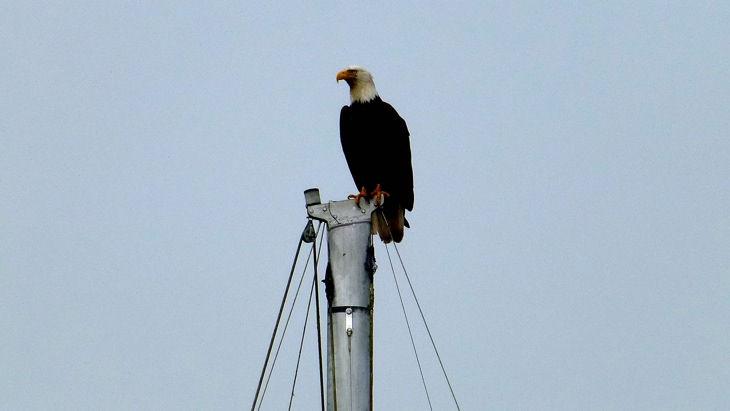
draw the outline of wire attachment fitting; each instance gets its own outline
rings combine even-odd
[[[310,219],[304,229],[301,236],[301,240],[305,242],[306,243],[311,243],[315,240],[316,236],[316,233],[311,219]]]
[[[348,337],[353,335],[353,320],[352,316],[353,310],[351,307],[347,307],[345,311],[346,317],[346,333]]]

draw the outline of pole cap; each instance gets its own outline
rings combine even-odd
[[[320,193],[318,188],[311,188],[304,191],[306,206],[309,206],[321,204],[321,202]]]

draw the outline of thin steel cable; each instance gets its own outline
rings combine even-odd
[[[323,374],[322,347],[321,333],[320,316],[320,301],[319,292],[318,269],[318,252],[316,249],[316,235],[312,247],[312,251],[314,255],[314,271],[313,286],[315,289],[316,313],[317,339],[318,357],[319,369],[320,389],[321,407],[322,411],[325,411],[324,385]],[[324,241],[319,244],[321,245]]]
[[[337,376],[337,366],[336,359],[334,355],[334,350],[333,325],[329,318],[331,314],[330,308],[328,302],[328,361],[331,361],[331,363],[328,362],[328,374],[330,368],[333,376]],[[337,408],[337,384],[336,378],[333,378],[327,382],[331,381],[332,387],[332,394],[329,398],[330,393],[328,389],[328,399],[331,398],[335,410],[339,409]],[[330,352],[332,354],[330,357]]]
[[[458,410],[460,411],[460,408],[447,373],[444,366],[432,335],[429,328],[424,314],[419,302],[412,284],[396,244],[393,244],[401,264],[404,273],[417,306],[430,340],[435,352],[439,363],[449,388],[452,397]]]
[[[451,395],[458,410],[460,411],[459,405],[451,384],[437,348],[429,328],[424,314],[406,269],[396,243],[394,242],[393,244],[397,254],[405,276],[407,280],[421,317],[428,334],[430,340],[435,352],[440,366],[449,388]],[[375,212],[379,212],[385,221],[388,229],[390,232],[390,227],[387,219],[381,208]],[[386,252],[387,251],[387,244],[386,247]],[[388,255],[390,259],[389,253]]]
[[[306,263],[305,268],[300,278],[294,297],[292,304],[288,313],[286,321],[282,331],[272,363],[271,367],[265,381],[260,401],[257,410],[261,410],[262,405],[264,400],[271,377],[273,373],[284,338],[289,325],[293,310],[295,306],[303,280],[305,276],[306,270]],[[309,258],[307,262],[308,265]]]
[[[412,347],[414,352],[418,367],[419,372],[430,409],[433,410],[432,404],[424,376],[414,340],[410,324],[402,296],[396,276],[394,268],[387,244],[385,246],[387,254],[397,291],[407,327]]]
[[[301,337],[300,342],[298,355],[295,370],[288,410],[290,411],[292,406],[299,368],[304,341],[305,336],[307,327],[308,319],[310,311],[313,293],[316,285],[313,281],[308,298],[308,303]]]
[[[282,344],[291,319],[293,310],[295,306],[308,266],[310,259],[312,256],[312,250],[310,250],[304,265],[291,306],[288,313],[272,362],[271,367],[265,381],[257,410],[260,410],[263,403],[268,386],[275,367]],[[320,228],[322,224],[321,221],[316,229],[315,236],[320,234]]]
[[[267,351],[267,352],[258,383],[254,399],[252,404],[251,411],[254,411],[257,403],[259,394],[272,349],[277,331],[288,293],[293,275],[296,265],[303,240],[301,236],[297,247],[287,283],[280,306],[278,314]]]

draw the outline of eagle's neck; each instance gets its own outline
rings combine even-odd
[[[356,103],[365,103],[374,100],[378,95],[374,84],[371,80],[370,82],[357,82],[350,88],[351,102]]]

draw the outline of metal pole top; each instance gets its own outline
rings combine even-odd
[[[370,222],[371,214],[376,208],[373,202],[362,198],[358,206],[353,199],[338,201],[331,201],[322,205],[317,187],[305,191],[305,199],[307,207],[307,213],[311,218],[323,221],[327,224],[330,230],[338,226]]]

